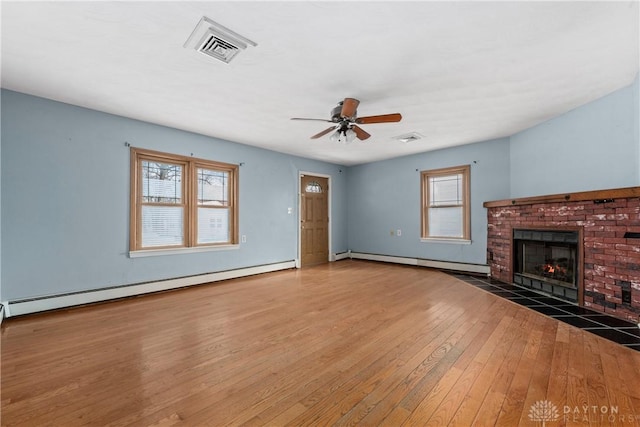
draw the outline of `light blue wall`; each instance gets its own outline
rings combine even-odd
[[[350,168],[348,179],[348,218],[349,248],[356,252],[470,263],[486,263],[486,211],[481,204],[486,201],[569,192],[635,186],[640,185],[639,84],[637,76],[632,85],[539,125],[507,138],[419,154]],[[418,170],[434,169],[471,163],[472,227],[472,246],[420,242],[420,186]],[[389,231],[402,229],[402,237],[391,236]]]
[[[346,224],[346,169],[336,165],[290,156],[21,94],[2,90],[1,218],[2,222],[2,299],[12,300],[186,276],[297,259],[298,242],[297,201],[299,170],[328,175],[332,177],[332,252],[347,251]],[[139,258],[128,258],[129,188],[130,151],[125,142],[137,147],[240,164],[240,233],[247,236],[247,241],[236,250]],[[287,207],[293,207],[293,214],[287,214]]]
[[[0,191],[0,303],[4,301],[2,294],[2,254],[1,250],[2,246],[1,244],[2,240],[2,231],[1,233],[2,227],[1,228],[2,220],[1,216],[2,208],[2,194],[1,190]],[[1,183],[2,179],[1,178],[2,174],[1,167],[2,161],[1,156],[2,140],[2,136],[0,131],[0,189],[1,189]],[[0,90],[0,116],[1,118],[1,109],[2,111],[1,102],[2,92]],[[2,128],[2,121],[0,118],[0,129]]]
[[[349,246],[352,251],[375,254],[482,264],[486,264],[487,212],[482,205],[484,201],[507,198],[509,191],[509,140],[505,138],[497,140],[467,145],[357,166],[349,168],[348,183],[348,226]],[[420,171],[460,165],[471,165],[471,231],[472,245],[446,243],[420,242]],[[402,229],[402,236],[391,236],[391,230]]]
[[[3,90],[2,94],[0,234],[0,300],[12,300],[179,277],[291,260],[297,257],[298,234],[297,211],[298,173],[304,171],[332,176],[332,253],[347,251],[478,264],[486,263],[486,210],[481,203],[491,200],[640,185],[640,86],[637,76],[633,84],[598,100],[508,138],[499,139],[346,168],[336,165],[290,156]],[[249,239],[236,250],[132,259],[128,257],[129,150],[124,142],[136,147],[244,164],[240,169],[240,232]],[[420,242],[420,170],[471,164],[472,245]],[[402,236],[390,236],[390,230],[402,229]],[[295,209],[292,215],[287,214],[287,207]]]
[[[633,105],[633,114],[635,135],[634,137],[636,144],[638,155],[638,169],[637,183],[640,183],[640,73],[636,78],[632,87],[633,87],[634,100]]]
[[[523,197],[562,193],[637,186],[640,182],[640,146],[638,130],[638,76],[633,84],[595,101],[512,136],[511,141],[511,197]]]

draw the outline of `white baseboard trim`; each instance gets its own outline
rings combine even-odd
[[[399,257],[395,256],[381,255],[363,253],[351,252],[351,259],[358,259],[376,261],[392,263],[400,264],[418,266],[417,259],[413,258]]]
[[[400,264],[417,266],[456,271],[488,275],[490,274],[490,268],[488,265],[452,262],[403,257],[362,253],[351,252],[349,256],[353,259],[358,259],[393,263]]]
[[[98,302],[175,289],[207,283],[237,278],[295,268],[295,260],[283,262],[192,276],[110,288],[89,291],[70,294],[31,299],[27,300],[9,301],[3,306],[6,310],[6,317],[16,316]]]
[[[490,272],[490,267],[487,265],[466,263],[450,262],[422,259],[418,259],[418,266],[440,269],[482,274],[489,276]]]
[[[351,256],[350,252],[342,252],[344,253],[339,253],[333,254],[333,259],[334,261],[338,261],[344,259],[349,259]]]

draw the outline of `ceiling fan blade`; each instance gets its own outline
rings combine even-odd
[[[298,120],[313,121],[331,122],[330,123],[333,121],[324,119],[308,118],[291,118],[291,120]]]
[[[359,100],[352,98],[345,98],[342,105],[341,116],[341,117],[346,118],[351,118],[355,115],[357,108],[359,104]]]
[[[356,134],[356,137],[361,140],[363,140],[368,139],[371,135],[365,131],[361,128],[356,125],[354,125],[351,127]]]
[[[355,122],[359,124],[387,123],[392,122],[399,122],[402,118],[401,114],[397,113],[392,113],[394,114],[390,114],[371,116],[361,117],[356,119]]]
[[[321,137],[327,134],[333,130],[337,128],[337,126],[332,126],[334,127],[329,127],[329,128],[317,134],[312,136],[310,139],[316,139]]]

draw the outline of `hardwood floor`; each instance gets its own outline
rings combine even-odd
[[[2,326],[1,394],[3,426],[65,426],[88,425],[130,426],[319,425],[369,425],[536,426],[553,426],[640,425],[640,353],[560,322],[469,285],[445,273],[423,268],[347,260],[300,270],[285,271],[87,307],[5,320]],[[558,412],[534,412],[545,406]]]

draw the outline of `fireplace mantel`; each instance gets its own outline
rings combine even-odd
[[[514,283],[514,242],[513,229],[543,230],[548,229],[578,229],[583,238],[579,248],[581,260],[579,281],[581,286],[578,304],[634,322],[640,320],[640,242],[636,236],[640,236],[640,187],[623,188],[551,195],[485,202],[488,218],[487,262],[490,268],[492,278],[503,282]]]
[[[541,203],[564,202],[570,201],[574,202],[579,201],[585,201],[600,200],[604,201],[619,198],[640,197],[640,187],[628,187],[624,188],[591,191],[568,193],[510,199],[484,202],[483,206],[487,208],[494,207],[500,207],[537,204]]]

